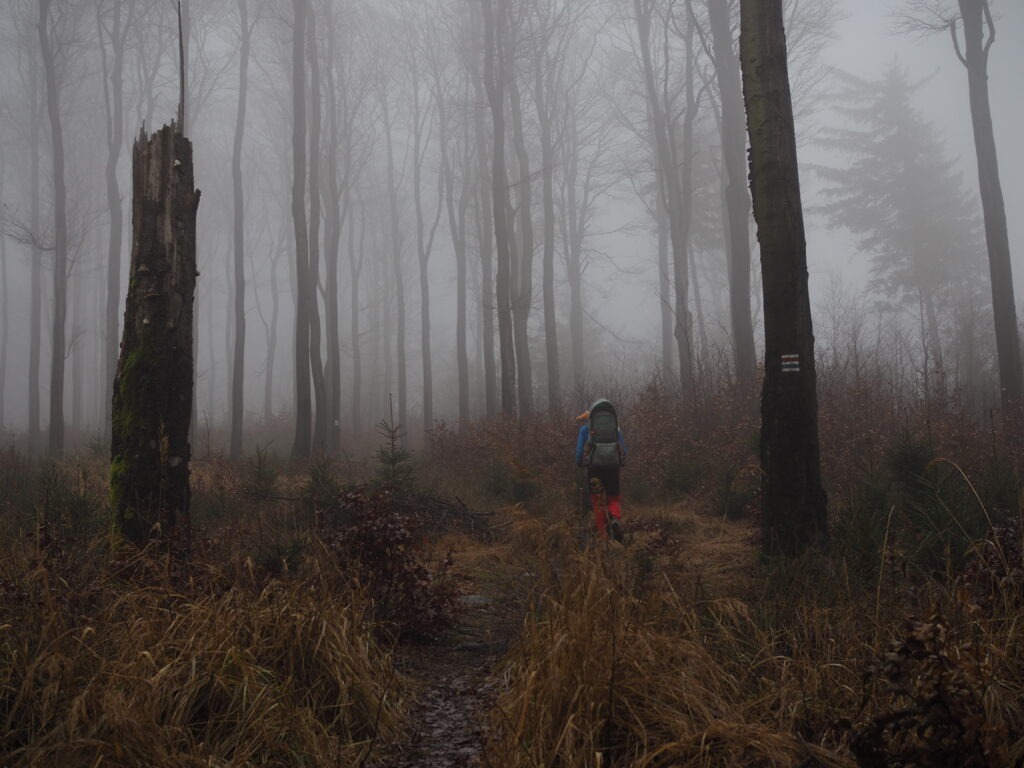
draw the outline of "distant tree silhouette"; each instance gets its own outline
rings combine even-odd
[[[983,263],[977,207],[973,197],[964,190],[963,183],[934,128],[911,104],[915,88],[903,67],[894,61],[878,81],[868,81],[841,72],[835,110],[844,120],[843,127],[826,129],[821,139],[824,146],[845,155],[850,160],[838,167],[818,167],[818,173],[825,183],[823,210],[832,226],[846,228],[857,237],[860,248],[870,257],[871,289],[897,305],[918,310],[926,355],[925,382],[930,391],[939,384],[930,381],[933,371],[943,369],[940,325],[943,306],[954,306],[954,297],[970,287],[976,295]]]

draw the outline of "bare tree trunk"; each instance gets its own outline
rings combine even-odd
[[[390,234],[392,253],[392,274],[395,288],[397,333],[396,338],[396,356],[398,379],[398,399],[399,423],[403,428],[407,428],[407,381],[405,351],[405,329],[406,323],[404,289],[404,280],[402,270],[402,249],[399,206],[390,109],[387,94],[382,83],[378,91],[384,125],[387,160],[387,175],[390,216]]]
[[[327,405],[325,449],[332,454],[340,449],[341,411],[341,365],[339,299],[339,266],[341,233],[350,210],[349,177],[351,162],[351,137],[346,128],[346,150],[343,157],[338,157],[341,140],[338,114],[339,106],[339,88],[344,89],[346,84],[336,82],[334,67],[338,66],[337,31],[334,24],[332,6],[328,3],[325,7],[328,32],[326,58],[326,106],[328,114],[328,138],[325,240],[325,315],[326,361],[325,384]],[[339,182],[339,165],[343,168],[346,175],[344,190]]]
[[[311,73],[310,126],[309,149],[311,162],[309,169],[309,204],[310,208],[309,243],[309,269],[307,295],[309,300],[310,346],[310,361],[315,404],[313,447],[322,452],[326,449],[328,426],[327,418],[330,410],[322,354],[322,331],[319,306],[320,231],[322,204],[322,189],[320,185],[322,117],[322,92],[316,29],[316,15],[313,9],[308,9],[308,33],[307,54]]]
[[[1020,408],[1022,401],[1022,371],[1006,214],[998,167],[998,162],[989,97],[987,69],[988,53],[994,40],[994,24],[987,0],[958,0],[964,28],[965,46],[961,59],[967,68],[971,114],[975,143],[981,196],[989,258],[1002,404],[1004,411],[1010,413]],[[983,32],[983,15],[988,27],[987,40]],[[955,26],[952,37],[957,40]]]
[[[242,154],[246,116],[248,67],[251,41],[251,29],[248,18],[247,0],[237,0],[241,37],[239,56],[239,89],[232,161],[234,256],[234,339],[231,393],[231,425],[229,455],[234,461],[241,457],[244,413],[244,367],[246,334],[244,257],[245,253],[244,206],[242,168]]]
[[[686,59],[684,91],[686,102],[680,150],[683,158],[677,159],[671,123],[666,124],[669,140],[669,156],[673,159],[670,165],[673,176],[672,183],[678,184],[678,206],[674,214],[678,219],[677,234],[673,236],[673,269],[675,289],[675,333],[680,364],[680,380],[684,391],[692,393],[696,392],[696,365],[694,355],[693,322],[689,306],[691,261],[690,246],[693,212],[694,187],[693,178],[693,144],[694,126],[698,107],[695,96],[696,67],[694,49],[694,25],[691,20],[687,23],[685,33]]]
[[[827,497],[821,483],[817,417],[817,399],[813,333],[807,278],[806,249],[781,0],[741,0],[741,58],[750,147],[750,175],[753,206],[761,252],[765,329],[765,374],[762,396],[761,466],[762,470],[764,550],[770,554],[795,555],[826,535]]]
[[[544,217],[543,228],[543,272],[542,281],[546,363],[547,367],[548,411],[552,414],[559,412],[561,407],[561,390],[558,349],[554,267],[555,241],[555,209],[554,194],[555,150],[553,134],[554,112],[554,98],[547,98],[545,76],[546,72],[554,67],[546,67],[543,54],[539,51],[534,62],[535,72],[534,95],[538,116],[540,132],[542,176],[542,192]]]
[[[673,315],[672,292],[669,259],[669,224],[663,195],[658,192],[655,213],[658,241],[659,297],[661,324],[662,371],[667,384],[676,381],[676,355],[673,339],[673,330],[674,324]]]
[[[753,383],[756,372],[756,356],[751,312],[750,285],[751,254],[749,233],[750,201],[746,179],[745,156],[746,145],[739,61],[734,49],[730,14],[731,0],[708,0],[709,23],[713,42],[714,62],[721,103],[721,138],[725,181],[723,218],[729,279],[729,299],[736,380],[742,384]]]
[[[28,450],[30,455],[34,455],[41,449],[41,425],[40,421],[41,403],[40,371],[41,367],[42,285],[42,252],[37,243],[33,242],[31,249],[30,288],[31,297],[28,390]],[[40,86],[37,59],[33,56],[30,71],[31,113],[32,125],[30,147],[30,221],[33,232],[39,232],[41,225],[40,203],[41,199],[40,140],[42,125],[39,100]]]
[[[104,373],[105,391],[111,392],[118,357],[119,329],[120,279],[122,255],[123,211],[117,171],[123,143],[124,113],[123,101],[124,91],[123,82],[126,40],[135,10],[134,4],[129,6],[126,20],[122,26],[122,1],[114,0],[109,36],[113,59],[107,83],[107,59],[104,31],[100,10],[97,5],[97,23],[104,76],[103,82],[107,119],[107,159],[105,172],[109,218],[109,240],[107,264]],[[105,399],[103,435],[109,438],[111,402]]]
[[[493,220],[493,210],[490,192],[491,184],[488,163],[489,154],[484,120],[484,96],[482,82],[483,75],[478,66],[474,66],[473,76],[474,98],[474,134],[478,165],[477,190],[477,236],[481,262],[482,329],[481,333],[485,400],[485,413],[488,419],[495,417],[498,410],[498,393],[494,349],[495,286],[493,276],[493,250],[494,243]],[[471,12],[476,22],[476,5],[471,3]]]
[[[494,232],[497,253],[496,308],[498,318],[501,367],[501,409],[506,418],[514,416],[516,411],[516,361],[513,339],[511,278],[512,252],[508,218],[509,194],[507,171],[505,163],[505,129],[504,106],[506,79],[506,64],[503,51],[504,41],[505,14],[501,6],[496,17],[493,7],[493,0],[483,0],[483,15],[485,39],[484,79],[491,111],[493,127],[492,146],[492,193]]]
[[[9,306],[7,260],[7,237],[0,233],[0,435],[4,432],[6,422],[5,393],[7,382],[7,357],[9,333]],[[2,145],[0,145],[0,201],[4,198],[6,175],[6,158]]]
[[[425,221],[421,186],[423,166],[431,131],[428,126],[431,120],[430,110],[422,105],[418,77],[418,62],[413,52],[411,60],[413,96],[413,185],[420,291],[422,383],[423,389],[423,431],[426,439],[433,427],[433,377],[432,373],[430,296],[428,273],[429,260],[443,205],[445,176],[443,172],[438,174],[437,207],[429,231],[425,231]],[[444,96],[439,86],[435,98],[439,111],[444,111]],[[441,115],[442,125],[446,120],[446,115]],[[441,143],[445,141],[442,128]]]
[[[295,433],[292,451],[293,458],[304,458],[310,456],[312,409],[310,394],[310,336],[309,303],[316,298],[309,296],[309,234],[306,216],[306,144],[307,136],[306,115],[305,48],[308,0],[293,0],[292,78],[293,114],[292,148],[293,152],[293,180],[291,206],[296,249],[296,279],[297,283],[295,321]]]
[[[133,153],[133,242],[123,336],[113,394],[110,486],[115,530],[138,546],[142,546],[158,524],[161,537],[187,546],[190,498],[189,475],[190,447],[188,439],[193,387],[192,315],[196,273],[195,240],[199,192],[194,189],[191,143],[171,124],[149,138],[140,135]]]
[[[467,216],[473,189],[469,176],[472,159],[471,139],[467,129],[462,136],[462,142],[456,146],[461,148],[462,183],[456,200],[456,181],[449,148],[450,128],[444,101],[439,101],[442,185],[456,264],[456,348],[459,421],[464,424],[469,422],[470,415],[468,341],[467,336],[467,302],[468,280],[467,257]],[[465,103],[469,104],[468,81],[464,97]],[[441,85],[438,79],[436,88],[441,91]]]
[[[520,222],[519,237],[519,255],[513,273],[513,330],[517,371],[518,406],[520,415],[526,417],[532,413],[532,366],[529,347],[528,323],[532,302],[534,235],[532,212],[532,185],[529,156],[526,145],[524,123],[519,86],[515,74],[508,76],[512,124],[513,142],[519,172],[518,193],[518,205]]]
[[[652,131],[655,139],[656,169],[659,190],[663,197],[669,223],[675,293],[674,305],[675,325],[674,332],[679,358],[681,387],[686,391],[692,391],[692,358],[689,346],[689,314],[687,303],[688,274],[687,269],[687,247],[689,234],[684,220],[685,208],[679,174],[676,167],[676,156],[673,146],[671,124],[656,81],[650,42],[654,5],[653,0],[634,0],[634,7]]]
[[[41,0],[38,31],[44,69],[52,151],[54,202],[55,246],[53,293],[54,309],[51,356],[50,397],[50,414],[48,452],[50,456],[61,457],[64,447],[64,394],[66,339],[68,233],[67,228],[67,199],[63,135],[56,67],[56,56],[50,35],[50,12],[51,0]]]
[[[570,293],[570,306],[569,325],[574,395],[578,397],[585,385],[587,372],[585,367],[583,317],[583,285],[582,224],[579,220],[579,208],[577,200],[577,186],[579,171],[578,127],[574,110],[569,110],[566,116],[567,126],[565,132],[568,143],[565,160],[563,217],[561,217],[566,254],[567,279]]]
[[[362,356],[360,330],[360,313],[359,294],[360,278],[365,260],[365,237],[366,233],[365,208],[361,206],[358,251],[354,245],[354,237],[355,225],[354,216],[350,216],[350,225],[348,229],[348,246],[350,261],[350,295],[352,363],[352,386],[351,425],[353,436],[358,436],[361,430],[360,416],[362,405]]]

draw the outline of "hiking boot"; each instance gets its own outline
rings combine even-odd
[[[609,531],[612,538],[617,542],[622,543],[624,538],[621,523],[617,518],[612,518],[609,525]]]

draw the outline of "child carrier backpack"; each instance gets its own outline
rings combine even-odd
[[[606,400],[598,400],[591,407],[589,411],[589,437],[587,447],[587,463],[593,467],[618,467],[621,463],[621,457],[619,441],[619,432],[616,411],[610,402]]]

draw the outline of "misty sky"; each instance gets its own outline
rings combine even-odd
[[[585,275],[587,321],[607,331],[606,366],[612,373],[634,373],[656,359],[661,341],[655,242],[650,221],[629,184],[622,184],[600,206],[587,246],[593,254]],[[934,125],[963,172],[963,188],[977,196],[977,181],[965,70],[956,58],[948,33],[915,38],[895,32],[892,11],[900,0],[838,0],[842,17],[823,55],[823,67],[836,67],[866,79],[876,79],[897,58],[914,82],[923,81],[914,106]],[[196,142],[197,184],[204,192],[199,214],[200,256],[199,408],[220,417],[227,401],[228,277],[230,181],[224,159],[229,156],[234,116],[234,96],[227,87],[207,104]],[[991,101],[1016,284],[1024,287],[1024,157],[1017,137],[1024,115],[1019,85],[1024,71],[1024,0],[993,0],[998,33],[989,60]],[[285,200],[291,170],[277,164],[287,155],[255,157],[266,145],[287,146],[289,95],[273,33],[265,32],[263,60],[254,71],[247,142],[249,166],[266,176],[259,181]],[[867,257],[857,254],[853,240],[845,232],[828,230],[818,215],[806,214],[812,303],[823,302],[838,282],[851,294],[858,294],[865,282]],[[22,426],[26,377],[19,372],[27,356],[28,341],[25,329],[28,301],[25,249],[8,241],[10,341],[6,393],[8,425]],[[432,346],[439,357],[436,389],[450,391],[454,337],[452,248],[443,221],[431,265]],[[69,88],[65,109],[94,121],[79,133],[73,121],[66,129],[82,175],[105,148],[83,150],[77,135],[100,136],[98,90],[86,97]],[[249,302],[246,409],[257,408],[267,353],[254,302]],[[805,140],[799,150],[802,165],[842,163],[810,142],[816,128],[836,122],[825,102],[808,109],[797,129]],[[274,233],[253,231],[248,243],[257,277],[247,290],[260,292],[265,311],[270,299],[266,240]],[[282,350],[275,376],[274,408],[283,412],[291,407],[289,351]],[[413,278],[408,288],[410,361],[418,357],[418,298]],[[90,234],[81,245],[84,254],[104,253],[104,212],[100,212]],[[176,90],[164,87],[154,118],[158,123],[171,118]],[[273,207],[250,210],[252,230],[260,230],[269,209],[275,225],[288,223]],[[804,206],[810,211],[818,200],[814,175],[803,173]],[[26,207],[8,177],[4,200],[15,213],[24,214]],[[279,338],[285,345],[292,325],[290,298],[284,298]],[[97,329],[90,326],[83,333],[82,344],[94,358],[98,349]],[[83,312],[100,314],[102,293],[93,291]],[[121,158],[122,195],[127,195],[128,152]],[[285,261],[273,280],[288,294]],[[637,169],[648,162],[636,146],[631,161]],[[49,310],[44,310],[43,346],[48,344]],[[129,138],[138,132],[134,114],[127,117]],[[84,188],[83,178],[71,178],[72,191]],[[90,403],[109,397],[95,387]],[[439,406],[439,418],[450,417],[450,406]],[[540,310],[531,317],[531,325],[540,325]],[[543,356],[540,342],[530,356]],[[370,424],[386,414],[370,414]],[[1018,318],[1024,311],[1018,296]],[[761,341],[760,319],[755,334]],[[707,145],[697,151],[716,152]],[[564,339],[561,354],[568,354]]]
[[[895,57],[909,68],[913,81],[924,80],[916,105],[937,127],[946,141],[949,154],[960,159],[966,188],[977,191],[976,165],[968,101],[966,71],[957,59],[948,33],[915,38],[895,32],[891,9],[898,6],[897,0],[843,0],[841,5],[846,18],[836,28],[836,39],[825,54],[829,64],[869,79],[877,77]],[[1024,286],[1024,221],[1015,212],[1024,211],[1024,151],[1016,137],[1024,120],[1024,104],[1021,100],[1021,79],[1024,73],[1024,3],[1018,0],[996,0],[992,7],[997,16],[997,37],[990,54],[989,83],[1001,178],[1006,204],[1019,318],[1021,313],[1020,286]],[[854,282],[862,275],[841,234],[821,230],[822,222],[808,216],[808,253],[813,289],[822,287],[819,278],[830,273],[840,273]],[[803,155],[813,156],[813,149],[804,148]],[[804,195],[814,195],[811,187]]]

